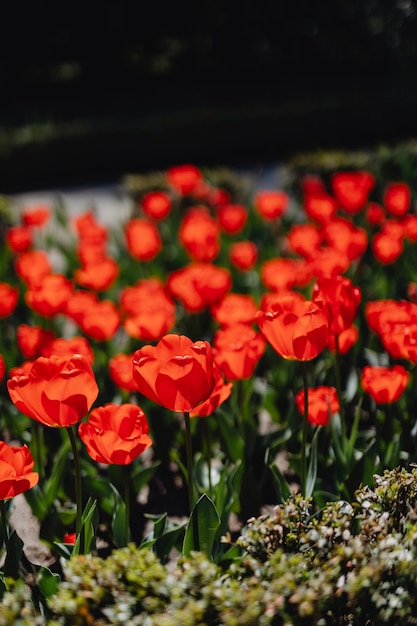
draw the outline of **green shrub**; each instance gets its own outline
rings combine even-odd
[[[51,626],[120,624],[153,626],[236,625],[301,625],[322,626],[337,624],[386,624],[407,625],[417,612],[417,470],[396,469],[375,477],[375,487],[358,489],[356,503],[341,501],[330,503],[320,511],[314,511],[310,500],[295,495],[270,513],[249,521],[237,543],[242,550],[242,556],[223,568],[198,552],[165,567],[150,550],[137,548],[133,545],[114,551],[106,560],[95,556],[79,556],[68,561],[65,568],[65,579],[48,603],[54,618],[48,621]],[[25,599],[19,596],[23,608]],[[2,605],[0,616],[6,611]]]

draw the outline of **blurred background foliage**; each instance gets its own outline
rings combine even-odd
[[[176,3],[117,1],[62,4],[41,0],[37,2],[7,3],[2,8],[2,30],[0,40],[0,187],[2,191],[114,179],[127,172],[166,167],[176,162],[191,161],[201,164],[252,162],[279,159],[300,150],[321,147],[351,147],[411,138],[417,131],[417,0],[261,0],[257,2],[206,0]]]

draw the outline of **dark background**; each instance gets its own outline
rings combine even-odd
[[[239,165],[280,160],[297,151],[320,148],[350,148],[409,139],[417,134],[417,0],[287,0],[230,1],[204,0],[197,2],[87,2],[83,5],[40,0],[36,2],[10,3],[1,9],[0,64],[0,192],[9,192],[63,185],[79,185],[115,181],[128,172],[146,171],[184,162],[202,165]]]

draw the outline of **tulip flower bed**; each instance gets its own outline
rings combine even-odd
[[[414,391],[417,359],[417,218],[412,187],[404,180],[388,180],[368,170],[336,170],[321,176],[304,173],[293,188],[253,191],[229,171],[206,171],[186,165],[130,181],[131,215],[108,226],[91,209],[73,217],[59,201],[55,206],[22,207],[18,216],[2,201],[0,244],[0,502],[2,563],[0,623],[107,624],[270,624],[408,623],[415,615],[416,474],[407,471],[417,460],[417,397]],[[39,523],[39,537],[50,553],[46,562],[31,563],[11,519],[18,497],[24,497]],[[398,551],[387,563],[390,544]],[[286,578],[287,591],[275,581]]]

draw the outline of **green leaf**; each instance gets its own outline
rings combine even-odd
[[[186,529],[183,546],[183,554],[188,557],[193,550],[205,552],[208,556],[212,556],[213,547],[216,533],[221,521],[213,501],[204,493],[197,502],[192,512],[188,523]]]
[[[59,555],[67,560],[72,556],[74,546],[70,544],[67,544],[59,542],[54,542],[54,545]]]
[[[169,521],[166,513],[159,518],[154,518],[154,525],[153,532],[145,538],[143,540],[140,545],[140,548],[146,547],[151,549],[151,546],[161,562],[163,563],[168,560],[170,553],[173,548],[180,548],[182,543],[186,525],[185,524],[179,525]]]
[[[12,531],[7,542],[7,552],[3,570],[6,578],[12,578],[16,580],[20,578],[19,567],[23,549],[23,542],[19,536],[17,535],[16,531]]]
[[[243,458],[245,446],[245,442],[243,438],[239,433],[233,419],[232,415],[228,412],[219,410],[220,416],[218,422],[222,436],[227,448],[229,456],[233,462],[240,460]]]
[[[321,428],[317,427],[314,433],[310,449],[310,455],[308,468],[307,472],[306,483],[306,491],[305,496],[309,497],[313,495],[315,485],[317,476],[317,452],[319,435]]]
[[[36,485],[29,490],[25,492],[25,498],[29,505],[32,511],[35,516],[40,522],[45,519],[48,513],[48,504],[43,491],[39,485]]]
[[[90,498],[87,503],[83,512],[81,520],[81,531],[77,537],[72,554],[74,555],[83,554],[89,554],[96,536],[96,532],[98,524],[98,520],[97,501]]]
[[[118,491],[113,484],[109,484],[113,491],[115,503],[112,521],[112,526],[114,541],[119,548],[127,546],[130,540],[130,532],[129,525],[126,520],[127,512],[126,506]]]
[[[68,455],[70,448],[70,441],[68,440],[63,443],[59,449],[54,461],[54,467],[50,477],[45,483],[43,493],[45,500],[45,505],[48,511],[56,498],[60,489],[61,489],[64,482],[64,478],[65,474],[68,470]]]
[[[280,503],[284,503],[291,495],[290,487],[287,481],[278,466],[273,462],[268,465],[272,475],[273,483],[276,492],[277,498]]]
[[[140,464],[137,469],[132,472],[131,477],[132,484],[134,489],[135,493],[139,493],[145,486],[147,486],[150,480],[153,476],[161,463],[159,462],[144,468]]]
[[[46,567],[41,566],[39,572],[40,575],[38,579],[38,583],[39,589],[45,598],[48,598],[52,596],[57,593],[61,579],[59,574],[53,573]]]

